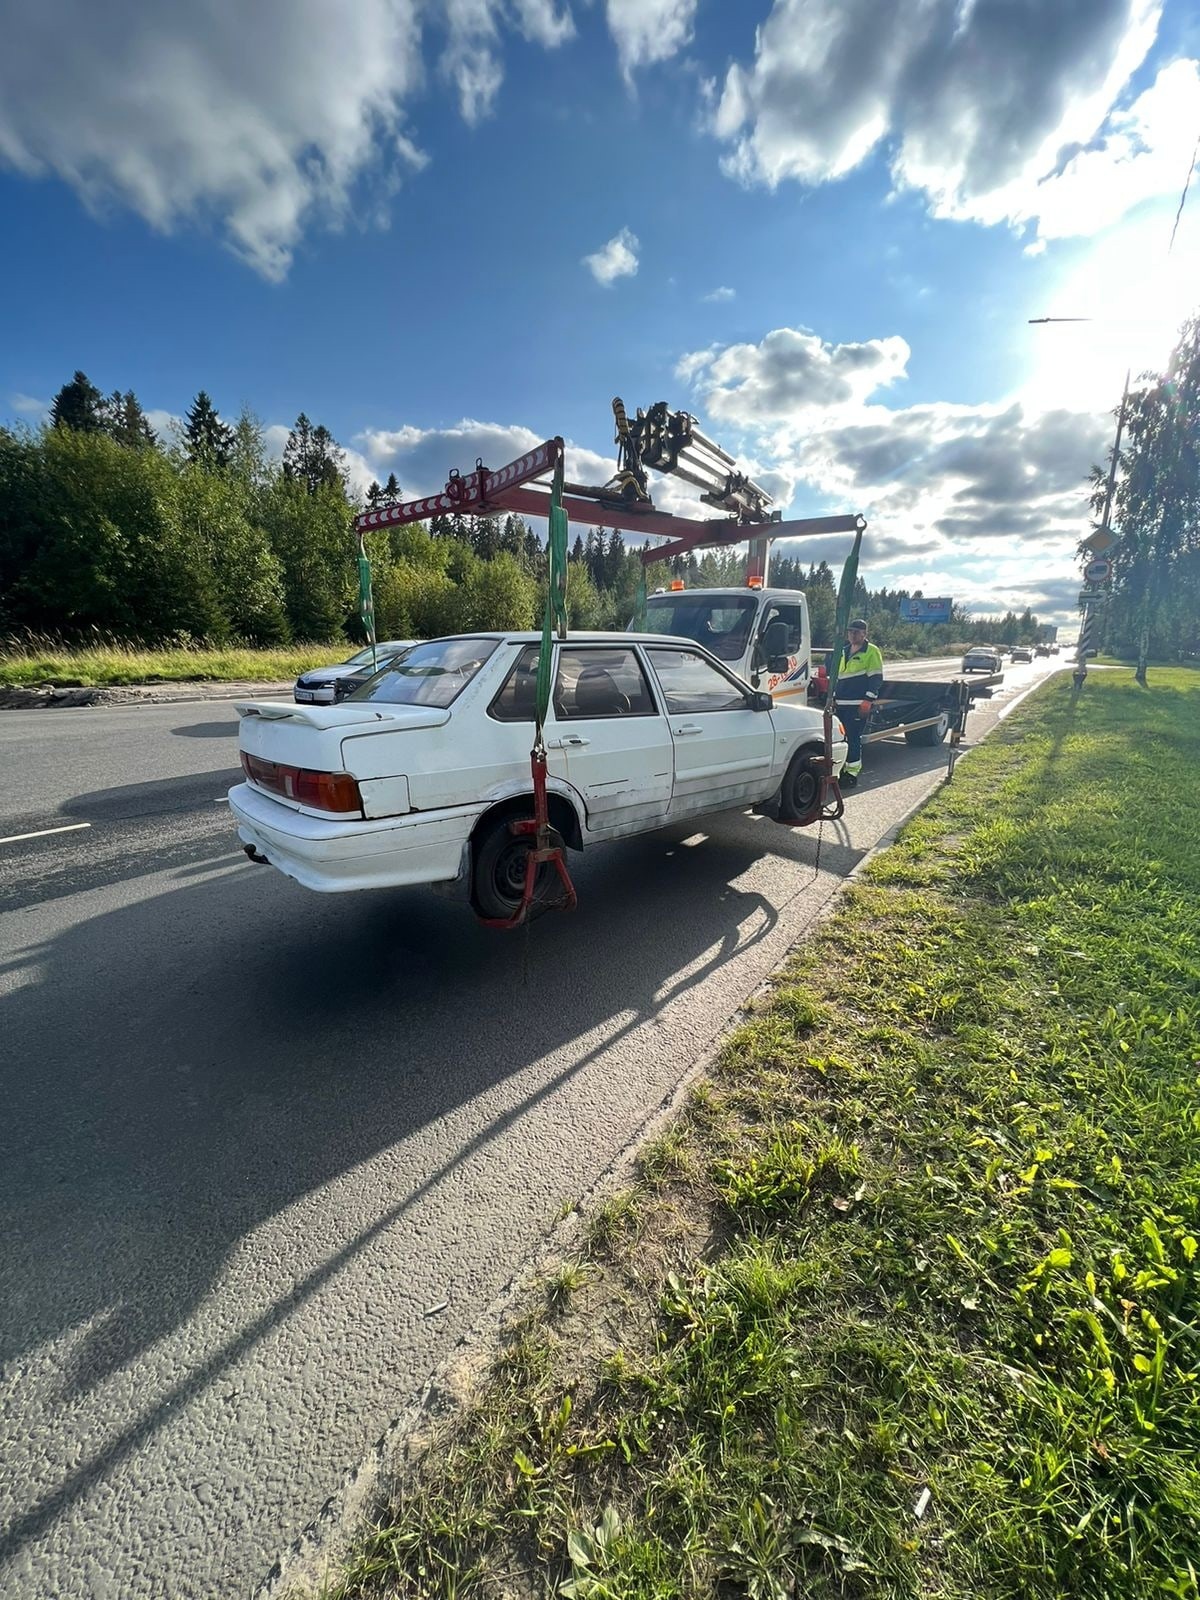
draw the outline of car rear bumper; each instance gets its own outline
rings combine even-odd
[[[238,824],[238,837],[279,870],[306,887],[323,893],[444,882],[457,879],[463,873],[466,847],[477,812],[459,809],[374,820],[327,820],[299,812],[242,783],[229,791],[229,804]]]

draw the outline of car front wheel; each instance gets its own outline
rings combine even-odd
[[[781,820],[795,819],[809,815],[817,802],[823,770],[823,758],[808,752],[799,752],[792,758],[780,788],[779,808]]]

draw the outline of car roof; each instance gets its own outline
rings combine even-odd
[[[633,633],[624,630],[592,631],[570,631],[563,643],[629,646],[634,643],[667,644],[678,646],[682,643],[695,645],[695,641],[681,640],[680,636],[667,634]],[[471,638],[490,639],[507,644],[527,644],[540,643],[542,636],[541,631],[482,631],[442,636],[421,642],[434,643],[451,638]]]

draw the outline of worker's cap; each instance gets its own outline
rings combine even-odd
[[[861,618],[851,620],[848,624],[848,630],[857,630],[865,632],[869,630],[866,620]]]

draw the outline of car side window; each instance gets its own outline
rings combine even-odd
[[[534,722],[536,710],[536,691],[539,645],[529,645],[521,649],[501,688],[489,707],[489,714],[495,719],[506,722]]]
[[[559,646],[553,701],[555,715],[559,720],[658,715],[646,676],[633,648]]]
[[[748,702],[745,691],[711,662],[694,651],[655,646],[648,651],[656,675],[662,688],[668,712],[672,715],[747,709]]]

